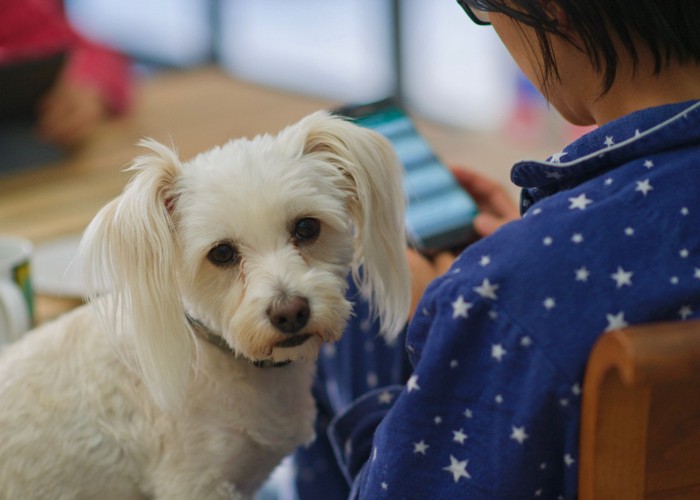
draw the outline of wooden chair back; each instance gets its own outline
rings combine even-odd
[[[589,359],[583,384],[579,474],[579,499],[584,500],[626,500],[648,499],[663,500],[700,499],[700,320],[634,326],[603,334],[595,345]]]

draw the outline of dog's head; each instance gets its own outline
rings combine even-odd
[[[380,135],[319,111],[276,135],[236,140],[182,163],[173,150],[151,140],[141,142],[151,153],[134,160],[135,174],[122,195],[103,208],[87,230],[82,244],[93,289],[109,288],[114,298],[109,302],[118,314],[107,322],[116,333],[133,332],[138,368],[157,402],[164,407],[177,405],[184,395],[193,356],[193,326],[187,314],[220,335],[237,354],[253,361],[315,360],[322,342],[338,340],[353,306],[344,298],[350,273],[380,319],[382,331],[390,337],[400,331],[408,316],[410,279],[405,258],[404,205],[400,166],[388,142]]]

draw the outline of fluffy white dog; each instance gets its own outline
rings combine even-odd
[[[136,173],[122,195],[104,207],[88,228],[82,244],[90,280],[96,290],[109,289],[110,293],[34,331],[4,350],[0,358],[0,498],[7,500],[132,499],[204,500],[251,497],[279,461],[297,446],[312,439],[315,406],[309,390],[320,345],[339,339],[353,306],[345,299],[346,279],[350,273],[372,305],[386,335],[397,333],[407,319],[410,283],[404,251],[403,200],[400,167],[390,145],[380,135],[319,111],[275,135],[236,140],[182,163],[171,149],[149,140],[142,143],[151,153],[134,160]]]

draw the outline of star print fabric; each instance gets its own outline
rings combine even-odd
[[[323,346],[318,362],[317,373],[312,390],[317,404],[316,438],[312,443],[298,449],[294,457],[296,471],[295,480],[297,498],[311,500],[348,498],[350,478],[359,471],[370,452],[374,430],[384,416],[410,375],[411,368],[405,349],[405,334],[389,344],[380,334],[378,321],[372,321],[367,303],[362,301],[355,285],[350,281],[347,296],[355,305],[344,336],[335,344]],[[359,423],[349,422],[345,431],[354,437],[341,447],[349,460],[349,472],[337,466],[335,454],[341,452],[332,448],[327,431],[330,421],[353,405],[360,419]],[[356,442],[356,448],[351,448],[351,441]]]
[[[592,346],[601,332],[634,324],[700,318],[700,103],[690,102],[638,111],[591,132],[544,162],[520,162],[513,167],[512,181],[523,188],[521,218],[463,251],[449,272],[429,286],[407,331],[406,347],[413,370],[401,390],[392,389],[392,404],[379,403],[380,386],[336,415],[328,431],[341,467],[351,483],[351,497],[400,499],[445,498],[575,498],[577,488],[579,411],[584,367]],[[342,385],[332,372],[324,373]],[[369,429],[380,421],[373,436]]]

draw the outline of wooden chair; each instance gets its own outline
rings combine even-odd
[[[589,359],[583,384],[579,476],[579,499],[584,500],[671,499],[700,499],[700,320],[634,326],[604,334],[596,343]]]

